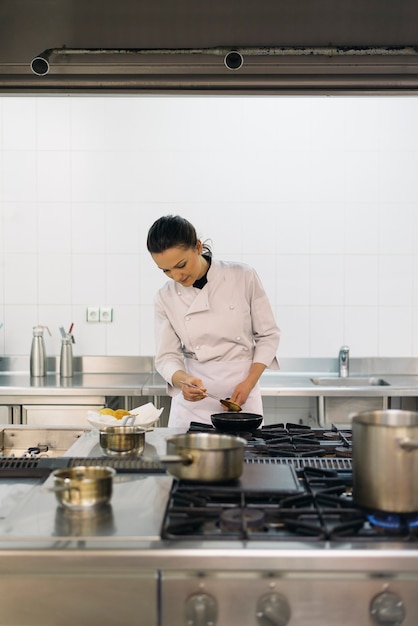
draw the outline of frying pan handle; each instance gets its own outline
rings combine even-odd
[[[418,440],[411,439],[407,437],[400,439],[397,440],[397,441],[400,447],[405,450],[408,451],[418,450]]]

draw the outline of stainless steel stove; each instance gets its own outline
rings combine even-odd
[[[0,522],[0,577],[2,584],[2,614],[8,626],[37,626],[48,622],[54,611],[60,609],[60,626],[92,623],[149,626],[337,626],[416,626],[418,615],[418,542],[416,520],[412,517],[399,519],[375,519],[354,504],[351,491],[350,429],[307,429],[284,423],[245,435],[247,442],[243,475],[238,481],[219,485],[182,483],[163,472],[156,459],[165,452],[165,438],[174,432],[160,427],[146,435],[145,458],[119,465],[111,503],[102,511],[71,514],[59,508],[54,495],[47,490],[52,478],[39,480],[13,511]],[[84,434],[72,448],[67,462],[85,457],[85,463],[108,462],[101,454],[96,433]],[[38,601],[47,587],[49,604]],[[156,471],[144,461],[154,458]],[[57,458],[43,463],[59,463]],[[23,591],[26,603],[19,601]]]
[[[193,575],[165,574],[162,597],[170,598],[170,620],[167,613],[164,624],[236,623],[262,625],[326,625],[415,624],[418,617],[418,600],[414,592],[418,584],[418,515],[395,516],[362,509],[353,502],[351,464],[351,430],[333,426],[328,429],[311,428],[294,424],[276,424],[243,435],[247,439],[244,472],[240,480],[228,485],[210,485],[175,482],[172,487],[162,528],[162,538],[178,546],[214,544],[224,565],[218,573],[205,569],[203,555],[201,568]],[[229,547],[241,543],[244,555],[240,557]],[[194,422],[190,431],[213,430]],[[182,616],[187,615],[189,620],[182,622]],[[171,622],[174,613],[177,621]]]

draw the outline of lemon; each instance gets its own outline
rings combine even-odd
[[[114,415],[116,418],[117,419],[121,419],[125,416],[130,414],[129,411],[122,409],[116,409],[118,410],[114,411]]]
[[[107,415],[115,416],[114,415],[114,411],[112,409],[108,408],[104,408],[100,410],[100,414]]]

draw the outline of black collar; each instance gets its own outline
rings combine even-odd
[[[209,269],[211,265],[211,260],[212,260],[210,255],[205,255],[204,253],[203,257],[208,263],[208,267],[205,274],[199,279],[197,280],[193,283],[193,287],[200,289],[202,289],[207,283],[207,274]]]

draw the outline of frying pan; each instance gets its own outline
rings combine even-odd
[[[213,425],[217,430],[227,432],[233,432],[253,430],[257,429],[261,424],[263,420],[263,416],[257,414],[241,412],[239,413],[226,411],[224,412],[211,415],[211,420]]]

